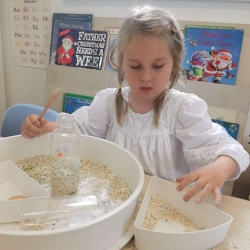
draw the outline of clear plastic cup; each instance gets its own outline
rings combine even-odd
[[[95,219],[111,211],[120,205],[123,202],[115,201],[104,201],[97,195],[87,195],[79,194],[77,195],[73,195],[61,197],[55,197],[32,199],[26,199],[22,200],[21,213],[21,229],[27,231],[51,230],[55,230],[59,228],[72,227],[81,224],[81,225],[93,223]]]

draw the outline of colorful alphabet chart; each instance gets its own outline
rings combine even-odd
[[[52,4],[51,0],[9,0],[10,8],[10,26],[13,62],[16,65],[27,66],[32,67],[47,68],[49,61],[49,57],[51,40],[52,8]]]

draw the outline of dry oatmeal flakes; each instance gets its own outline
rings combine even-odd
[[[151,230],[153,230],[159,221],[164,221],[167,223],[170,221],[178,222],[184,226],[186,232],[190,232],[200,230],[204,230],[205,228],[198,225],[194,223],[185,216],[183,214],[179,213],[177,209],[172,206],[168,204],[159,197],[155,195],[151,197],[151,199],[150,204],[147,211],[145,219],[143,224],[143,228]]]

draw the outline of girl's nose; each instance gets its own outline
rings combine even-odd
[[[142,73],[141,80],[144,81],[148,81],[152,80],[152,71],[151,73],[150,69],[144,69]]]

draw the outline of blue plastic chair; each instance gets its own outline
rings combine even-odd
[[[26,117],[32,114],[40,115],[42,112],[44,108],[36,105],[28,104],[20,103],[22,104],[18,104],[14,105],[7,109],[3,118],[1,129],[1,137],[5,137],[22,134],[21,133],[21,128],[24,121]],[[49,121],[56,121],[58,114],[57,112],[50,109],[49,108],[43,117]]]

